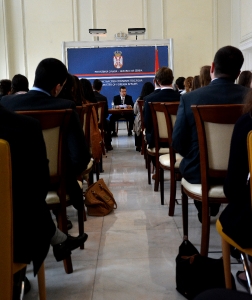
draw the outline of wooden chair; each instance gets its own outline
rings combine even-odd
[[[1,222],[0,231],[0,241],[1,245],[0,266],[0,299],[12,300],[13,288],[13,274],[25,268],[27,264],[15,263],[13,261],[13,223],[12,192],[12,177],[11,156],[10,149],[9,145],[7,141],[1,139],[0,142],[0,204],[1,202],[0,217]],[[39,296],[41,300],[45,300],[46,298],[45,277],[44,264],[43,262],[37,275],[38,277]]]
[[[228,203],[223,191],[223,182],[227,172],[230,143],[234,125],[239,117],[242,115],[243,104],[229,104],[225,105],[191,105],[194,114],[198,135],[200,158],[201,184],[190,184],[183,177],[181,181],[182,197],[183,229],[184,235],[188,237],[188,197],[202,202],[202,222],[201,245],[201,255],[206,256],[208,255],[209,242],[210,224],[209,203]]]
[[[141,131],[142,137],[141,135],[142,140],[141,153],[141,155],[144,155],[145,163],[147,169],[147,161],[146,152],[147,144],[145,135],[144,118],[143,110],[144,104],[144,100],[137,100],[137,101],[139,108],[141,123]]]
[[[151,184],[151,177],[150,179],[151,171],[151,156],[155,158],[156,177],[155,178],[154,191],[158,191],[159,181],[159,156],[164,154],[168,154],[169,153],[168,142],[169,144],[168,132],[166,123],[165,112],[165,108],[163,104],[159,102],[149,102],[150,108],[151,108],[153,125],[154,130],[155,146],[154,148],[147,148],[147,154],[148,176],[148,183]],[[161,144],[165,144],[168,146],[166,147],[160,147]]]
[[[250,273],[250,269],[248,260],[246,255],[250,255],[252,258],[252,248],[247,248],[245,249],[236,243],[227,235],[222,231],[222,226],[219,220],[217,220],[216,225],[217,230],[220,235],[222,240],[222,244],[223,262],[224,266],[225,280],[226,288],[228,289],[232,289],[231,277],[230,258],[230,244],[241,252],[241,256],[243,263],[246,276],[248,283],[250,294],[252,294],[252,274]],[[248,157],[249,171],[251,175],[252,173],[252,132],[251,130],[248,134],[247,141]],[[252,209],[252,181],[250,177],[251,206]],[[246,228],[243,229],[246,230]]]
[[[81,107],[77,107],[77,111],[79,115],[81,124],[85,137],[86,143],[89,150],[90,148],[90,125],[89,127],[90,121],[90,117],[91,113],[92,105],[86,104]],[[93,184],[94,180],[93,179],[93,159],[91,159],[88,165],[86,170],[82,173],[82,177],[81,181],[82,183],[84,179],[85,181],[86,179],[88,186],[92,184]]]
[[[46,146],[48,161],[49,159],[50,181],[51,188],[46,198],[49,209],[55,211],[57,214],[58,220],[57,220],[59,229],[66,234],[68,233],[67,227],[66,206],[72,205],[71,199],[67,198],[66,187],[66,160],[67,138],[67,130],[70,118],[72,113],[72,109],[63,109],[65,110],[35,111],[19,111],[18,113],[30,116],[40,121]],[[78,210],[78,216],[79,234],[84,234],[84,222],[83,218],[84,208],[84,202],[83,207]],[[71,257],[70,256],[64,260],[64,265],[66,273],[68,274],[73,272]],[[83,249],[84,245],[79,248]]]
[[[182,159],[182,156],[175,152],[171,145],[172,145],[172,137],[173,129],[176,119],[177,112],[179,104],[179,102],[168,102],[163,104],[165,108],[164,112],[165,114],[167,129],[168,133],[169,149],[169,154],[160,155],[159,160],[160,186],[161,205],[164,205],[164,170],[170,171],[170,200],[168,216],[173,216],[175,207],[176,197],[176,182],[181,180],[181,174],[179,170],[179,165]]]

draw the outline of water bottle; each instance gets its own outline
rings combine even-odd
[[[114,101],[112,101],[112,109],[114,109]]]

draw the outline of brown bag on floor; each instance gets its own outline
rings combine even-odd
[[[105,183],[103,179],[99,179],[98,181],[88,187],[85,193],[85,204],[87,208],[87,211],[88,215],[93,216],[104,216],[110,213],[112,210],[117,208],[117,204],[115,200],[113,195]]]

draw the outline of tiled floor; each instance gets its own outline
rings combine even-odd
[[[140,300],[186,299],[176,291],[175,276],[175,260],[179,246],[182,241],[182,220],[181,205],[176,206],[174,217],[168,217],[169,181],[169,172],[165,173],[166,178],[165,189],[165,199],[166,205],[161,206],[159,193],[153,191],[153,185],[147,185],[147,171],[144,164],[144,160],[140,153],[135,151],[134,137],[127,137],[126,130],[120,129],[118,138],[113,138],[113,144],[114,150],[109,152],[103,161],[104,171],[101,175],[113,193],[119,208],[109,215],[104,217],[89,217],[85,223],[85,231],[89,236],[84,250],[75,250],[72,254],[72,258],[74,273],[67,275],[64,271],[62,262],[56,262],[51,249],[45,262],[47,298],[51,300],[78,300],[82,299],[89,300]],[[189,239],[198,249],[200,244],[200,231],[201,225],[198,221],[196,210],[193,204],[189,204]],[[220,239],[215,230],[215,217],[211,223],[211,231],[210,250],[221,250]],[[30,266],[27,275],[32,285],[31,291],[25,296],[25,300],[37,299],[37,282],[34,278]],[[70,233],[77,236],[77,219],[76,212],[73,208],[69,208],[68,213],[74,226]],[[233,274],[240,269],[241,265],[232,265]],[[221,253],[209,255],[216,258],[221,256]],[[180,198],[180,186],[178,186],[177,198]],[[238,290],[243,288],[237,284]]]

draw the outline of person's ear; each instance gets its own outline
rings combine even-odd
[[[210,70],[210,75],[212,79],[214,78],[215,66],[214,62],[212,62]]]
[[[57,97],[61,90],[62,90],[63,86],[64,85],[58,84],[51,90],[51,94],[53,97]]]

